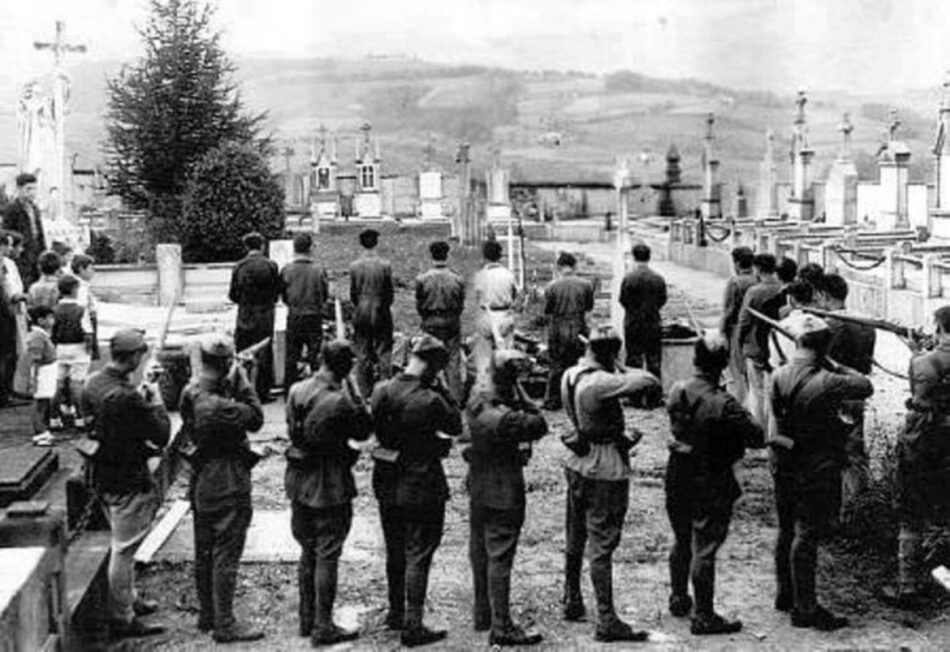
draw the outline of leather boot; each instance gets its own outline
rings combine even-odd
[[[338,565],[337,561],[329,561],[319,560],[316,565],[315,582],[315,613],[314,630],[330,630],[333,624],[332,615],[337,586]]]
[[[565,555],[565,579],[564,594],[562,599],[563,607],[563,619],[570,622],[584,621],[586,612],[580,587],[583,557],[578,555]]]
[[[310,637],[313,631],[315,615],[315,584],[314,561],[312,556],[308,557],[306,553],[302,553],[298,568],[299,617],[299,634],[303,637]]]
[[[433,643],[443,640],[447,637],[447,631],[441,630],[431,630],[423,625],[423,605],[410,603],[407,606],[405,623],[403,631],[401,635],[401,644],[406,647],[416,647]]]

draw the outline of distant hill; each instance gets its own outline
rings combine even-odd
[[[287,59],[238,59],[238,79],[249,108],[269,111],[269,126],[281,148],[288,144],[295,150],[294,163],[302,166],[321,124],[337,134],[339,155],[343,166],[351,166],[358,126],[369,120],[381,144],[385,173],[410,173],[419,169],[428,137],[434,138],[437,163],[454,170],[454,152],[460,139],[472,142],[476,173],[490,163],[492,147],[498,146],[515,179],[610,179],[616,156],[629,156],[634,177],[646,181],[661,180],[667,148],[674,142],[679,149],[686,180],[698,181],[705,115],[714,111],[722,178],[730,186],[741,179],[753,195],[767,127],[775,130],[780,169],[788,177],[787,150],[794,108],[792,91],[785,97],[766,92],[735,90],[694,80],[657,79],[626,70],[608,75],[553,71],[526,72],[476,66],[441,65],[413,59]],[[842,93],[811,96],[807,109],[817,175],[821,179],[842,142],[837,127],[845,110],[856,127],[853,135],[862,175],[871,178],[876,172],[872,156],[879,144],[887,109],[896,105],[904,124],[900,133],[913,150],[912,179],[931,179],[931,148],[938,99],[936,91],[921,91],[896,98],[850,96]],[[72,67],[73,103],[69,121],[68,146],[80,154],[80,165],[93,165],[101,160],[105,78],[118,72],[119,62],[83,62]],[[15,88],[8,71],[0,80],[0,128],[1,162],[15,159]]]

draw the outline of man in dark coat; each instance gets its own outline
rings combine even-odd
[[[714,611],[715,554],[727,537],[733,504],[742,493],[732,468],[748,447],[761,448],[765,445],[763,432],[735,397],[720,386],[721,374],[729,362],[729,352],[726,340],[719,334],[707,334],[696,341],[694,356],[695,375],[690,379],[677,382],[671,389],[667,404],[673,436],[666,476],[666,506],[675,538],[670,555],[671,594],[669,604],[671,613],[678,618],[689,615],[692,604],[687,585],[691,579],[696,603],[691,626],[692,633],[697,635],[734,633],[741,630],[742,622],[725,620]]]
[[[778,431],[770,443],[774,454],[773,469],[779,529],[775,555],[778,589],[775,606],[778,610],[792,612],[792,626],[829,631],[847,626],[847,619],[835,616],[818,603],[816,593],[817,552],[819,541],[830,532],[831,525],[836,521],[840,502],[841,472],[847,461],[846,448],[848,429],[838,416],[843,401],[867,399],[874,392],[871,382],[861,373],[833,362],[826,356],[831,333],[823,320],[803,313],[794,313],[782,323],[795,338],[797,348],[791,359],[773,373],[769,394]]]
[[[284,389],[287,393],[299,376],[298,365],[305,347],[306,357],[311,373],[318,369],[323,331],[323,310],[329,294],[327,272],[313,260],[311,253],[313,242],[309,234],[301,233],[294,236],[294,259],[281,270],[280,298],[288,308],[285,343]]]
[[[198,378],[183,391],[180,408],[183,426],[195,448],[191,459],[192,469],[190,494],[194,515],[195,580],[200,609],[198,627],[201,631],[213,630],[214,641],[221,643],[260,640],[264,635],[262,631],[237,623],[233,611],[233,602],[239,565],[252,515],[251,492],[251,470],[258,458],[251,450],[247,432],[259,430],[263,424],[263,411],[257,396],[241,365],[235,364],[233,342],[226,336],[211,333],[200,341],[201,366]]]
[[[287,422],[291,446],[287,453],[288,464],[285,479],[285,489],[292,506],[291,529],[301,548],[298,576],[300,635],[311,637],[314,645],[330,645],[356,639],[359,632],[345,630],[334,624],[332,615],[337,586],[339,558],[352,523],[352,500],[358,495],[351,468],[358,458],[358,452],[349,446],[350,441],[365,441],[370,436],[372,423],[365,405],[350,383],[348,376],[353,366],[354,354],[349,343],[344,340],[335,340],[323,345],[322,366],[314,375],[294,385],[287,399]]]
[[[776,275],[776,258],[770,254],[755,254],[753,265],[758,282],[746,291],[740,311],[736,341],[745,359],[748,388],[746,406],[758,424],[764,428],[768,423],[769,418],[767,394],[771,369],[769,362],[769,337],[771,327],[755,317],[748,311],[751,308],[774,320],[779,318],[780,302],[778,298],[783,287]]]
[[[353,340],[357,361],[356,376],[362,396],[371,396],[375,381],[390,378],[392,370],[393,323],[391,311],[394,295],[391,265],[374,251],[379,241],[379,232],[368,228],[359,235],[360,245],[365,249],[364,254],[350,265],[350,298],[354,307],[353,320]]]
[[[228,299],[239,306],[234,336],[235,346],[238,352],[274,335],[275,305],[280,291],[280,275],[277,264],[264,254],[265,240],[260,233],[249,233],[242,238],[248,253],[235,267],[232,273]],[[270,392],[273,385],[273,351],[270,343],[258,352],[258,367],[254,384],[259,399],[263,404],[271,401]]]
[[[661,310],[667,301],[667,288],[663,277],[648,267],[652,250],[645,244],[640,243],[633,246],[632,251],[635,264],[635,268],[625,276],[621,285],[619,301],[625,310],[624,331],[624,342],[626,349],[626,366],[637,369],[643,368],[645,363],[647,371],[657,378],[661,378],[662,355]]]
[[[518,374],[530,370],[530,362],[524,354],[511,350],[498,350],[493,357],[493,390],[477,396],[470,402],[469,415],[472,444],[463,454],[470,467],[466,482],[470,499],[470,553],[475,597],[474,616],[476,631],[491,630],[489,644],[498,646],[531,645],[542,642],[541,634],[529,634],[512,622],[509,606],[511,571],[520,533],[525,517],[525,486],[523,470],[530,457],[530,442],[537,440],[548,431],[545,419],[531,401],[524,396],[518,384]]]
[[[722,322],[720,330],[730,349],[729,375],[730,379],[730,390],[740,403],[744,401],[747,393],[747,383],[745,359],[736,337],[739,316],[745,294],[757,281],[753,268],[754,254],[750,247],[740,246],[732,250],[732,257],[735,274],[728,280],[724,294]]]
[[[164,627],[143,621],[139,618],[157,610],[156,603],[139,598],[135,589],[134,554],[149,532],[160,502],[158,492],[147,465],[148,458],[159,454],[169,440],[170,423],[157,383],[147,381],[137,388],[131,384],[130,377],[143,363],[148,349],[141,331],[129,329],[116,331],[110,342],[111,362],[87,379],[81,394],[82,410],[91,428],[90,437],[99,444],[92,460],[92,481],[110,524],[111,542],[108,576],[109,599],[107,609],[111,633],[115,637],[139,637],[163,632]]]
[[[550,367],[544,405],[545,409],[556,410],[561,408],[560,386],[564,371],[573,366],[584,353],[585,345],[583,340],[589,333],[585,315],[594,308],[594,290],[590,282],[575,275],[576,259],[571,253],[563,252],[559,255],[557,262],[560,277],[550,283],[544,292],[544,313],[548,320],[548,350],[550,358]]]
[[[448,352],[436,338],[426,334],[415,345],[408,365],[403,373],[376,386],[372,398],[372,414],[380,447],[374,451],[373,487],[379,506],[387,554],[386,563],[389,603],[386,625],[392,629],[402,629],[401,643],[409,648],[445,639],[447,631],[428,629],[423,623],[423,613],[432,559],[441,541],[449,491],[441,460],[448,455],[452,439],[461,435],[462,421],[457,404],[450,391],[438,382],[438,375],[447,362]]]
[[[37,265],[39,257],[47,248],[40,212],[35,203],[37,188],[37,180],[34,174],[22,173],[16,177],[17,197],[4,207],[3,228],[20,233],[23,238],[23,250],[17,262],[24,285],[27,288],[40,277]]]
[[[421,330],[441,340],[448,350],[449,358],[446,367],[446,375],[448,384],[456,399],[460,399],[462,390],[461,373],[461,321],[465,303],[465,283],[462,277],[448,268],[446,260],[449,252],[449,243],[442,241],[435,241],[428,247],[434,264],[431,268],[417,277],[415,281],[416,308],[421,318]]]

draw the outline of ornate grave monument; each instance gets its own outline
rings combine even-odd
[[[826,223],[830,225],[840,226],[857,223],[857,215],[858,172],[852,155],[851,134],[854,128],[850,120],[849,114],[845,113],[839,126],[843,139],[841,148],[830,169],[825,189],[825,203]]]
[[[810,221],[814,219],[814,191],[812,183],[810,165],[815,153],[808,143],[808,130],[805,109],[807,98],[804,90],[799,90],[796,102],[797,109],[794,124],[790,155],[793,168],[793,177],[792,194],[788,201],[790,218],[799,221]]]
[[[380,167],[381,160],[380,155],[379,141],[371,138],[372,127],[368,122],[359,127],[363,138],[357,138],[356,145],[356,188],[353,200],[355,214],[362,218],[380,218],[382,214]]]

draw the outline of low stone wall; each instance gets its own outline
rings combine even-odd
[[[92,282],[92,286],[95,296],[105,301],[126,303],[138,305],[156,305],[158,301],[159,279],[158,269],[156,265],[96,265],[96,272]]]

